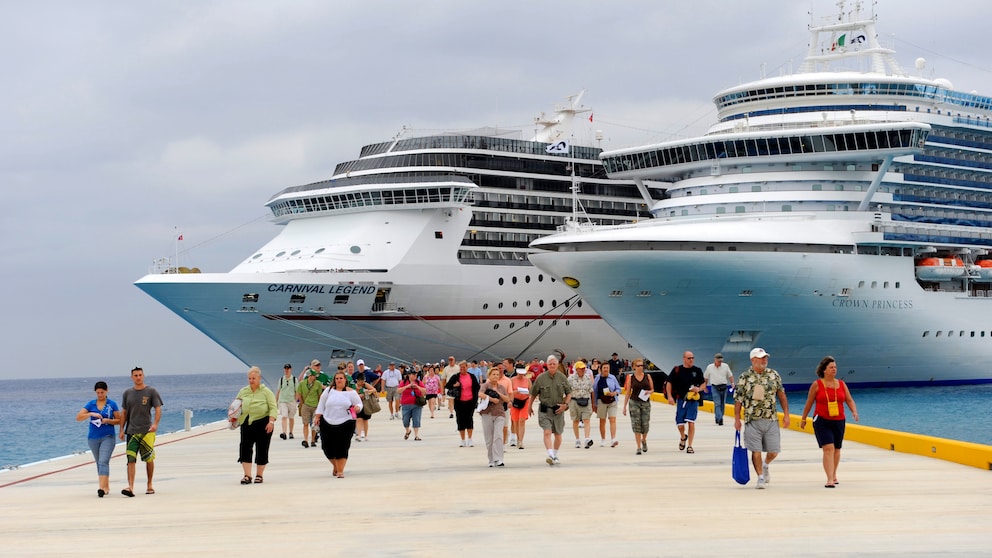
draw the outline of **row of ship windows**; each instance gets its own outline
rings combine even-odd
[[[364,207],[375,206],[387,206],[409,204],[448,203],[467,203],[469,191],[467,186],[440,187],[363,191],[290,199],[274,203],[270,208],[274,216]]]
[[[363,147],[360,153],[361,157],[393,151],[396,152],[429,149],[472,149],[496,151],[512,153],[538,155],[544,157],[548,156],[546,143],[506,138],[496,138],[487,136],[446,135],[444,136],[429,136],[405,139],[395,142],[384,142]],[[585,159],[597,159],[601,149],[593,147],[570,145],[570,156]]]
[[[801,210],[805,208],[822,211],[849,211],[849,206],[845,205],[825,204],[821,202],[811,202],[809,203],[783,204],[779,207],[781,212],[791,212],[796,208]],[[762,213],[774,211],[774,208],[769,206],[766,202],[752,204],[753,210]],[[747,206],[743,205],[738,205],[733,208],[735,214],[742,214],[747,212]],[[716,214],[721,215],[727,213],[727,207],[720,206],[715,209]],[[681,216],[690,216],[690,209],[682,209],[678,214]],[[677,212],[673,209],[668,216],[672,217],[676,216]],[[695,213],[703,213],[697,207]]]
[[[504,309],[505,302],[500,302],[496,304],[496,309],[500,310]],[[537,306],[542,309],[545,305],[545,301],[542,299],[537,301]],[[558,300],[551,300],[551,309],[558,307]],[[520,302],[514,301],[510,304],[510,308],[518,308]],[[532,301],[528,300],[524,302],[524,307],[532,307]],[[482,305],[483,310],[488,310],[490,306],[489,302]],[[580,308],[584,305],[581,300],[576,303],[576,307]],[[570,301],[565,300],[563,304],[566,308],[570,306]]]
[[[635,295],[638,297],[652,297],[652,291],[648,290],[642,290]],[[624,296],[624,290],[611,290],[609,297],[620,297]],[[749,289],[740,291],[738,296],[743,297],[748,297],[753,296],[753,291]],[[845,297],[850,296],[851,289],[846,287],[841,289],[839,296]],[[871,281],[870,286],[873,289],[878,288],[878,281]],[[859,282],[858,288],[866,288],[866,281],[863,280]],[[884,280],[882,288],[890,288],[890,282]],[[896,281],[893,288],[897,289],[901,287],[901,282]],[[707,247],[707,251],[713,251],[714,247]],[[817,291],[814,291],[814,294],[822,294]],[[581,301],[578,303],[581,305]],[[731,251],[736,251],[732,249]]]
[[[568,177],[571,173],[568,160],[527,159],[523,158],[459,153],[408,153],[410,154],[387,155],[380,157],[359,159],[338,164],[335,169],[335,175],[346,174],[352,172],[397,168],[482,169],[489,171],[524,172],[528,173],[554,175]],[[598,163],[574,164],[576,177],[604,178],[602,168]]]
[[[864,131],[839,134],[807,134],[785,137],[774,137],[716,141],[707,141],[640,152],[626,153],[604,158],[603,163],[609,174],[638,169],[645,169],[703,161],[717,161],[734,158],[856,151],[871,151],[883,149],[901,149],[911,147],[923,148],[928,132],[917,128],[897,130]]]
[[[796,98],[808,96],[837,95],[886,95],[937,100],[969,108],[992,109],[992,97],[959,92],[935,86],[920,84],[865,82],[838,82],[822,84],[800,84],[735,92],[715,100],[718,110],[740,103],[772,99]]]
[[[961,337],[965,337],[968,332],[964,330],[955,331],[950,329],[946,334],[946,338]],[[986,337],[986,331],[979,331],[976,335],[976,331],[970,331],[970,337]],[[933,335],[936,339],[944,336],[944,332],[941,330],[937,330]],[[928,330],[923,332],[922,337],[927,339],[932,333]],[[988,336],[992,337],[992,331],[990,331]]]
[[[566,327],[570,325],[570,320],[566,319],[560,322],[558,319],[552,319],[547,322],[552,326],[556,326],[563,323]],[[533,321],[526,321],[523,323],[523,327],[527,327],[534,323]],[[538,326],[542,326],[545,324],[545,320],[541,319],[536,322]],[[511,321],[508,325],[509,328],[512,329],[516,327],[516,323]],[[494,330],[498,330],[500,327],[500,323],[496,323],[492,326]]]

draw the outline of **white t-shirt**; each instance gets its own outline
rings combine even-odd
[[[722,363],[718,368],[713,362],[707,366],[704,372],[704,378],[709,385],[725,385],[733,381],[733,376],[730,367],[726,363]]]
[[[383,384],[387,387],[397,387],[402,379],[402,374],[399,369],[388,369],[383,372],[382,376]]]

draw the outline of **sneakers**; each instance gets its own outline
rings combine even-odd
[[[289,432],[288,438],[290,439],[294,439],[294,436],[292,432],[290,434]]]
[[[460,447],[467,447],[467,441],[465,440],[461,440],[460,445]]]
[[[770,483],[770,469],[769,464],[763,461],[762,463],[763,469],[763,473],[764,483],[766,484]]]
[[[618,445],[618,441],[616,440],[612,440],[610,447],[617,447]]]
[[[363,433],[361,437],[361,441],[367,441],[367,435]]]
[[[309,445],[307,441],[305,440],[303,441],[302,442],[302,447],[307,448],[309,447]]]
[[[555,465],[560,465],[560,460],[556,457],[555,456],[552,460],[552,464]]]
[[[505,466],[503,461],[499,461],[495,463],[496,468],[497,467],[503,467]]]
[[[515,446],[516,446],[517,442],[517,438],[515,434],[511,434],[509,442],[510,447]]]
[[[467,441],[467,447],[474,447],[474,444],[472,438],[469,438]]]
[[[590,438],[586,440],[585,448],[588,449],[592,447],[594,443],[592,439]]]
[[[449,419],[454,418],[454,417],[453,413],[449,413]]]
[[[582,446],[582,444],[580,440],[576,440],[575,443],[575,448],[581,448]]]
[[[546,462],[549,466],[553,466],[555,463],[555,461],[553,457],[549,456],[546,458]]]
[[[494,466],[494,462],[490,461],[488,466],[490,467],[488,468],[493,468]]]
[[[648,450],[648,448],[646,440],[643,440],[642,442],[642,446],[641,448],[643,452],[647,452]]]
[[[641,448],[637,448],[636,453],[636,455],[642,455],[642,450]]]
[[[604,438],[601,442],[600,447],[606,447],[606,442]]]
[[[282,440],[286,440],[287,438],[287,437],[286,433],[282,433],[281,432],[280,437]]]
[[[766,487],[767,482],[765,477],[761,476],[759,476],[757,480],[757,483],[756,488],[759,489],[765,489]]]

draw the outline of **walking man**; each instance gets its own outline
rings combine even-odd
[[[300,402],[300,413],[303,426],[303,433],[304,439],[301,443],[302,447],[316,447],[316,441],[318,429],[314,428],[311,436],[310,428],[320,396],[325,386],[318,380],[319,372],[316,370],[310,370],[303,381],[297,386],[297,396]]]
[[[714,362],[708,365],[704,373],[704,378],[711,389],[714,406],[715,421],[717,425],[723,425],[723,420],[725,412],[725,406],[727,401],[728,387],[733,388],[734,384],[734,379],[733,374],[729,366],[725,362],[721,353],[714,354]]]
[[[679,451],[684,450],[688,453],[694,453],[693,444],[698,409],[705,387],[705,381],[702,370],[694,365],[694,356],[692,352],[686,350],[683,355],[683,364],[675,366],[668,377],[666,385],[666,397],[670,405],[676,405],[676,414],[675,421],[680,434]]]
[[[134,483],[136,472],[136,461],[139,456],[146,465],[147,486],[145,494],[154,494],[153,479],[155,454],[154,449],[155,438],[161,415],[162,400],[157,390],[145,384],[143,369],[136,366],[131,372],[133,386],[125,391],[122,398],[122,412],[121,421],[124,426],[121,430],[119,437],[126,442],[128,488],[122,490],[122,494],[128,497],[134,497]],[[154,410],[154,419],[151,415]]]
[[[595,381],[595,387],[593,401],[593,410],[599,419],[599,428],[601,436],[601,447],[606,446],[606,422],[609,421],[611,441],[609,447],[615,447],[619,444],[616,438],[617,428],[616,420],[618,407],[618,398],[621,394],[621,388],[617,378],[610,373],[609,365],[604,364],[598,365],[599,374]]]
[[[571,388],[565,374],[559,370],[559,362],[556,356],[550,355],[546,362],[548,367],[546,372],[542,374],[534,381],[531,391],[528,407],[530,416],[534,414],[533,405],[536,400],[540,399],[538,422],[544,434],[544,444],[548,453],[546,461],[550,466],[559,465],[558,452],[561,445],[564,426],[564,418],[563,414],[568,408],[570,397]]]
[[[383,371],[382,380],[386,394],[387,402],[390,414],[390,421],[399,417],[400,409],[400,396],[398,390],[399,383],[403,378],[401,371],[397,369],[395,362],[390,362],[387,370]]]
[[[774,370],[767,367],[769,354],[762,348],[754,348],[750,353],[751,367],[741,375],[737,384],[734,408],[735,412],[735,429],[741,431],[742,421],[747,425],[743,436],[744,444],[752,453],[752,464],[758,476],[756,489],[764,489],[770,481],[769,465],[777,456],[781,449],[781,441],[775,401],[777,397],[782,406],[783,418],[782,426],[788,429],[790,422],[788,403],[780,375]],[[766,457],[762,459],[762,452],[766,452]]]
[[[297,387],[297,382],[295,377],[293,376],[291,363],[284,364],[284,375],[280,380],[279,386],[276,393],[276,399],[278,407],[278,412],[281,417],[281,422],[282,430],[280,436],[282,440],[287,440],[287,420],[289,425],[288,439],[293,439],[294,422],[298,404]]]

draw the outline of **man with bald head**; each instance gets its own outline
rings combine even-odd
[[[571,387],[564,372],[560,370],[558,358],[551,354],[546,361],[547,371],[536,378],[531,389],[530,398],[528,405],[530,415],[534,414],[533,406],[536,399],[540,400],[538,422],[544,433],[544,443],[549,456],[545,460],[550,466],[559,465],[558,451],[561,445],[563,432],[565,423],[563,413],[567,410],[570,399]]]

